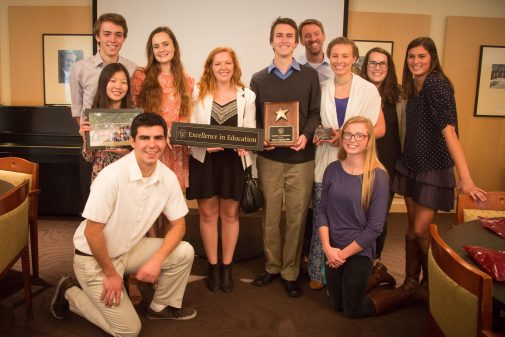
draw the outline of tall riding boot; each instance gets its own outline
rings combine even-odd
[[[418,243],[416,239],[410,239],[407,237],[405,237],[405,263],[406,277],[404,283],[410,278],[418,283],[419,281],[419,276],[421,271],[420,258],[420,249]]]
[[[420,258],[423,275],[422,279],[420,283],[420,292],[422,295],[421,302],[426,303],[428,303],[428,277],[429,277],[428,273],[427,258],[427,254],[425,254],[421,249],[420,252]]]
[[[385,283],[394,287],[396,284],[396,280],[392,275],[388,273],[387,268],[383,263],[377,262],[373,267],[371,272],[368,278],[368,284],[366,292],[368,292],[377,286]]]
[[[371,300],[375,307],[375,316],[379,315],[397,310],[406,306],[409,304],[409,295],[407,291],[401,287],[391,290],[386,290],[378,291],[367,296]]]
[[[222,264],[221,267],[221,287],[222,291],[226,293],[230,293],[233,289],[232,267],[232,263],[228,264]]]
[[[219,290],[220,284],[220,268],[219,263],[213,264],[208,263],[208,271],[207,286],[211,292],[216,292]]]
[[[368,296],[374,305],[376,310],[376,315],[379,315],[400,309],[414,303],[421,301],[420,287],[418,283],[411,278],[407,277],[405,281],[404,285],[393,290],[385,290],[376,292],[369,295]]]

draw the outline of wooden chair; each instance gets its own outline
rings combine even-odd
[[[432,241],[428,256],[429,284],[429,303],[428,336],[465,337],[480,337],[484,331],[491,331],[492,319],[492,296],[491,292],[492,280],[490,276],[467,263],[444,242],[439,235],[436,225],[430,224],[430,231]]]
[[[29,226],[28,221],[29,216],[28,187],[29,182],[26,180],[21,184],[11,189],[0,197],[0,278],[4,276],[18,260],[21,256],[26,309],[28,311],[32,310],[31,287],[30,264],[28,245],[28,230]]]
[[[39,164],[21,158],[13,157],[5,157],[0,159],[0,170],[10,171],[28,174],[32,176],[29,195],[30,199],[29,212],[30,236],[30,244],[32,260],[32,269],[34,278],[39,278],[38,236],[38,194],[40,193],[39,186]]]
[[[469,194],[459,194],[457,198],[457,224],[465,222],[464,217],[464,210],[476,210],[475,213],[476,213],[475,218],[477,218],[477,216],[481,216],[485,217],[486,215],[486,211],[505,211],[505,192],[487,192],[487,200],[483,202],[479,200],[475,201],[471,198]],[[489,214],[493,216],[492,212],[487,212]]]

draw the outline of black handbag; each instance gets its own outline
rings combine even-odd
[[[257,211],[263,207],[264,200],[262,191],[260,187],[258,179],[252,177],[252,166],[249,166],[244,170],[245,176],[244,193],[241,202],[241,207],[244,213],[252,213]]]

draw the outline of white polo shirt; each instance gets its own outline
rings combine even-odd
[[[103,231],[110,258],[115,258],[129,251],[142,239],[161,213],[165,214],[170,221],[175,220],[185,216],[188,212],[188,208],[177,178],[174,173],[159,161],[152,175],[148,178],[143,178],[135,157],[135,152],[131,153],[104,168],[98,175],[91,186],[90,194],[82,215],[86,219],[105,224]],[[84,234],[86,224],[85,219],[77,229],[74,236],[74,245],[76,249],[85,253],[92,254]]]

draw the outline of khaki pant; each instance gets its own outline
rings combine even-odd
[[[100,299],[103,288],[103,273],[95,258],[86,256],[74,255],[74,271],[82,289],[75,287],[68,289],[65,296],[69,302],[71,311],[83,317],[113,336],[138,336],[141,326],[140,320],[125,290],[123,289],[119,306],[106,307]],[[153,303],[180,308],[193,261],[194,255],[193,247],[188,242],[181,242],[163,262],[158,284],[153,297]],[[143,238],[131,251],[112,260],[114,266],[119,275],[134,273],[162,246],[163,238]]]
[[[265,270],[272,274],[280,273],[283,279],[293,281],[298,278],[303,237],[307,212],[311,195],[311,191],[314,175],[314,161],[292,164],[277,162],[258,156],[257,163],[259,178],[265,201],[265,205],[263,209],[263,237],[266,260]],[[285,201],[286,223],[284,237],[281,237],[280,227],[283,197]]]

